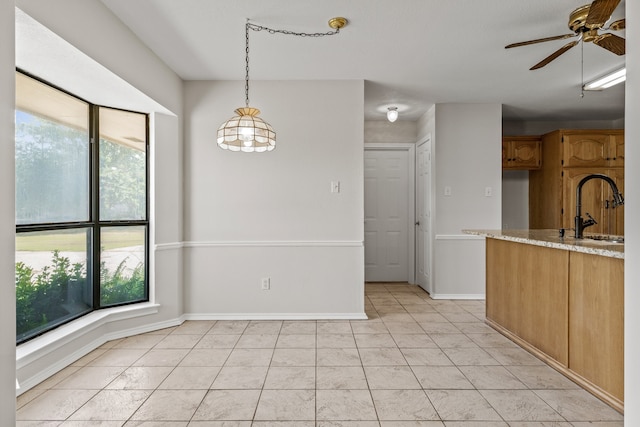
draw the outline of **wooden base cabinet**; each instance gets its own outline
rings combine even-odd
[[[517,243],[494,239],[487,239],[487,287],[486,291],[487,317],[515,334],[564,366],[568,365],[568,345],[567,341],[568,331],[568,251]]]
[[[620,401],[624,400],[624,260],[573,252],[570,259],[570,275],[571,279],[569,303],[569,368]]]
[[[620,259],[495,239],[486,238],[487,267],[486,272],[486,309],[487,323],[621,412],[624,407],[624,277],[624,260]]]

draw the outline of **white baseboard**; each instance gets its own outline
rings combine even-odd
[[[485,294],[431,294],[431,298],[435,300],[485,300],[486,297]]]
[[[226,313],[222,314],[218,313],[189,313],[184,315],[185,320],[364,320],[369,319],[364,312],[362,313]]]

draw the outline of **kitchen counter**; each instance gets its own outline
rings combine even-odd
[[[464,232],[486,237],[486,322],[491,326],[621,412],[624,408],[624,244],[588,239],[576,239],[570,236],[560,237],[557,229],[543,230],[469,230]]]
[[[565,237],[560,237],[558,229],[533,229],[529,230],[463,230],[463,233],[477,235],[495,239],[565,250],[615,258],[624,259],[624,243],[614,243],[606,241],[589,239],[590,238],[577,239],[570,235],[571,231],[567,231]]]

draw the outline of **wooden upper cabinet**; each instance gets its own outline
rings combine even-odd
[[[614,131],[584,132],[566,133],[562,134],[563,154],[563,167],[615,167],[624,166],[624,134]]]
[[[541,166],[541,140],[539,136],[520,136],[518,137],[503,137],[502,144],[502,165],[503,169],[514,170],[528,170],[539,169]]]
[[[533,229],[563,228],[573,228],[576,208],[576,186],[582,178],[593,173],[600,173],[610,176],[624,195],[624,130],[616,129],[575,130],[561,129],[542,135],[542,168],[529,172],[529,227]],[[586,232],[623,235],[624,206],[612,208],[610,186],[601,180],[591,180],[583,187],[582,214],[585,219],[588,211],[600,224],[587,228]]]

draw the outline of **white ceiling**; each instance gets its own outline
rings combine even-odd
[[[502,103],[504,118],[514,120],[612,120],[624,117],[624,84],[599,92],[588,92],[581,98],[581,43],[542,69],[529,71],[531,67],[569,41],[559,40],[507,50],[503,47],[510,43],[569,33],[567,25],[569,12],[586,3],[582,0],[341,0],[135,0],[102,0],[132,31],[185,80],[244,80],[244,25],[247,18],[258,25],[300,32],[329,32],[328,18],[344,15],[350,22],[336,37],[306,38],[260,32],[250,33],[250,76],[252,80],[308,80],[365,79],[365,119],[382,121],[387,105],[399,105],[401,119],[416,120],[435,103]],[[590,43],[584,45],[584,80],[588,81],[624,65],[624,59]],[[614,13],[613,19],[624,18],[624,0]]]

